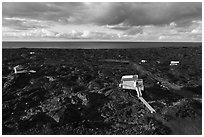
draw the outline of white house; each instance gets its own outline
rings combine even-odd
[[[151,113],[155,113],[156,112],[150,105],[142,96],[141,90],[142,92],[144,89],[143,81],[142,79],[138,79],[138,75],[124,75],[126,76],[122,76],[121,80],[121,84],[120,82],[119,87],[121,87],[123,89],[127,89],[136,90],[138,99],[140,99],[143,104],[149,109]]]
[[[170,67],[171,66],[177,65],[181,62],[177,61],[171,61],[170,63]]]
[[[123,89],[128,89],[135,90],[137,91],[137,95],[140,96],[142,96],[141,90],[142,91],[144,90],[143,81],[142,79],[138,79],[138,75],[124,75],[126,76],[122,76],[121,80],[121,84],[120,82],[119,87],[121,87]]]
[[[141,60],[141,63],[146,63],[148,61],[146,60]]]
[[[30,54],[35,54],[35,52],[30,52]]]

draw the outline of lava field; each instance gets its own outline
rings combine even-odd
[[[172,47],[129,49],[46,49],[34,48],[2,49],[2,131],[4,135],[23,135],[27,134],[32,135],[131,135],[140,135],[197,134],[202,134],[202,46],[198,47]],[[118,86],[123,75],[128,75],[136,74],[144,80],[145,89],[143,93],[143,98],[157,111],[152,115],[145,106],[137,97],[135,91],[122,89]],[[24,70],[34,70],[36,73],[27,73],[15,74],[13,68],[20,64]],[[170,60],[179,60],[180,64],[173,66],[169,65]],[[161,81],[169,82],[170,87],[162,86]],[[179,89],[170,86],[175,84]],[[142,58],[148,62],[141,62]],[[136,64],[127,63],[129,61]]]

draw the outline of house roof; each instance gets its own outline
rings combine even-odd
[[[138,79],[138,75],[126,75],[121,77],[123,78],[120,80],[125,81],[132,81]]]
[[[171,61],[171,63],[179,63],[179,61]]]

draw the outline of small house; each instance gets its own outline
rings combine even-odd
[[[148,61],[146,60],[141,60],[141,63],[146,63]]]
[[[151,113],[155,113],[156,112],[150,105],[142,96],[142,92],[140,92],[144,90],[143,79],[138,79],[138,75],[124,75],[126,76],[122,76],[121,80],[121,84],[120,82],[119,87],[121,87],[123,89],[127,89],[136,90],[138,99],[140,99],[143,104],[149,109]]]
[[[170,66],[174,66],[179,64],[181,62],[177,61],[171,61],[170,64]]]
[[[120,87],[124,89],[131,89],[135,90],[136,84],[137,78],[138,80],[138,75],[124,75],[126,76],[122,76],[121,80]]]
[[[138,95],[138,96],[142,96],[142,95],[141,91],[144,90],[143,81],[142,79],[138,79],[138,75],[124,75],[126,76],[122,76],[121,80],[121,84],[120,82],[119,87],[121,87],[123,89],[127,89],[136,90]]]
[[[30,52],[30,54],[35,54],[35,52]]]

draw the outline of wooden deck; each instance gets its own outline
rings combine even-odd
[[[144,103],[142,104],[146,104],[144,105],[149,109],[151,113],[155,113],[156,111],[150,106],[148,102],[145,101],[143,97],[137,97]]]

